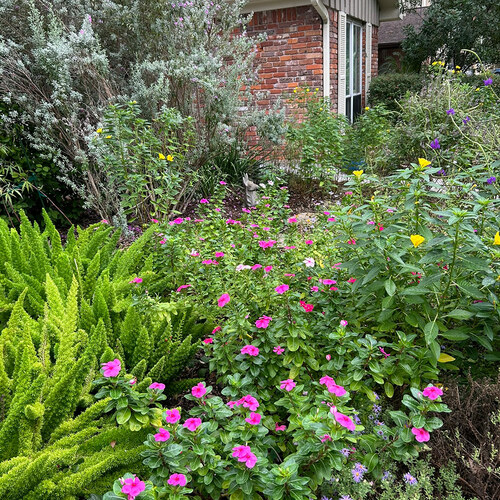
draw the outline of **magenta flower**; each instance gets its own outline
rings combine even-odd
[[[295,218],[289,218],[288,221],[288,223],[297,223],[297,219]]]
[[[185,475],[176,473],[171,475],[167,481],[169,485],[174,486],[179,486],[183,487],[187,484],[187,480]]]
[[[134,283],[139,284],[143,282],[142,278],[138,277],[135,278],[128,283]]]
[[[334,222],[336,221],[335,217],[330,217],[326,220],[329,222]]]
[[[330,411],[334,416],[335,420],[342,426],[346,428],[351,431],[355,431],[355,425],[352,419],[349,417],[341,413],[337,412],[335,407],[331,407]]]
[[[285,284],[282,284],[275,288],[276,293],[281,294],[282,294],[289,290],[289,285]]]
[[[331,384],[335,384],[335,382],[333,378],[327,375],[326,375],[321,378],[320,378],[319,382],[321,385],[325,385],[327,386]]]
[[[170,435],[169,431],[165,429],[160,427],[158,430],[160,431],[156,434],[154,436],[155,441],[159,442],[163,442],[167,441],[170,437]]]
[[[294,379],[287,379],[280,382],[280,389],[284,389],[289,392],[296,386],[296,383],[292,380]]]
[[[219,184],[222,185],[226,185],[228,184],[224,181],[220,181]]]
[[[165,419],[167,423],[173,424],[179,421],[181,417],[178,409],[173,409],[171,410],[166,410],[165,415]]]
[[[183,427],[193,432],[202,424],[202,422],[200,418],[188,418],[183,425]]]
[[[340,326],[345,327],[349,324],[348,323],[346,320],[341,320],[340,322]]]
[[[340,397],[347,393],[344,387],[336,384],[334,383],[330,383],[332,384],[327,384],[327,389],[329,392],[334,394],[338,397]]]
[[[205,204],[209,203],[209,200],[208,199],[204,199],[204,198],[200,200],[200,204]]]
[[[300,305],[302,306],[306,313],[307,312],[312,312],[314,308],[314,305],[312,304],[308,304],[303,301],[300,301]]]
[[[424,389],[422,394],[426,397],[431,400],[434,400],[443,395],[443,391],[439,388],[434,386],[429,386]]]
[[[319,287],[317,286],[312,286],[310,290],[312,291],[310,292],[317,292],[319,291]]]
[[[106,363],[102,363],[103,376],[107,378],[114,377],[118,376],[118,375],[121,370],[121,363],[119,359],[114,360]]]
[[[322,279],[324,280],[320,280],[323,284],[328,285],[336,284],[337,282],[335,280],[331,279]]]
[[[286,425],[279,425],[278,421],[275,425],[275,431],[277,432],[281,431],[285,431],[286,429]]]
[[[249,416],[244,420],[248,423],[252,425],[257,425],[261,422],[262,416],[261,414],[253,412],[251,412]]]
[[[256,347],[252,345],[246,345],[240,350],[241,354],[246,354],[250,356],[258,356],[259,354],[259,349]]]
[[[349,278],[351,279],[347,280],[349,283],[355,283],[357,280],[354,278]]]
[[[191,392],[194,397],[199,398],[206,394],[206,389],[204,383],[201,382],[196,385],[197,386],[192,387]]]
[[[243,405],[243,407],[249,408],[251,411],[255,411],[259,406],[259,405],[258,401],[254,397],[250,395],[247,395],[242,398],[236,402],[236,406]]]
[[[278,345],[279,346],[277,346],[273,348],[273,352],[279,355],[281,355],[284,351],[285,349]]]
[[[153,382],[149,387],[149,389],[162,391],[163,390],[165,389],[165,384],[161,383],[159,383]]]
[[[379,347],[380,352],[384,355],[384,358],[387,358],[391,355],[387,353],[386,353],[384,349],[381,347]]]
[[[217,326],[212,330],[212,334],[214,334],[219,331],[221,330],[221,326]]]
[[[332,439],[330,435],[328,434],[326,434],[321,437],[321,441],[322,443],[326,441],[332,441]]]
[[[177,292],[179,292],[184,289],[192,287],[192,285],[190,284],[185,284],[187,285],[182,285],[178,287]]]
[[[329,354],[328,353],[325,357],[327,361],[330,361],[331,359],[331,355]]]
[[[240,445],[233,448],[232,456],[238,459],[239,462],[244,462],[248,468],[252,468],[255,466],[257,459],[256,455],[252,453],[249,446]]]
[[[305,243],[307,245],[311,245],[313,244],[313,240],[306,240]]]
[[[225,253],[224,255],[224,252],[215,252],[215,257],[220,258],[220,257],[224,257]]]
[[[425,442],[429,441],[430,437],[430,435],[428,431],[427,431],[423,428],[417,428],[413,427],[411,431],[415,436],[415,439],[419,442]]]
[[[127,498],[129,500],[133,500],[142,493],[145,489],[145,484],[142,480],[141,482],[138,477],[130,478],[120,479],[122,486],[121,492],[128,495]]]
[[[205,344],[212,344],[214,341],[214,339],[210,337],[207,338],[202,341]]]
[[[273,266],[271,265],[267,266],[264,269],[265,272],[268,273],[272,270]]]
[[[254,264],[251,268],[252,270],[256,270],[263,267],[261,264]]]
[[[270,321],[272,321],[272,317],[269,317],[264,315],[258,319],[255,324],[257,328],[266,329],[269,325]]]
[[[230,302],[230,297],[228,293],[225,293],[221,295],[218,300],[218,307],[222,308],[223,307]]]

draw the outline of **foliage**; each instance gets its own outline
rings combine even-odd
[[[443,60],[454,68],[458,65],[464,70],[476,64],[475,56],[469,52],[464,52],[463,49],[474,50],[485,63],[497,63],[500,59],[500,36],[492,20],[500,18],[500,6],[496,0],[436,0],[431,3],[427,10],[420,30],[417,32],[413,26],[407,26],[402,46],[407,62],[418,71],[422,63],[430,56],[439,60]]]
[[[401,100],[408,92],[417,93],[421,90],[423,84],[422,77],[416,73],[388,73],[376,77],[371,80],[369,91],[369,99],[370,106],[385,105],[389,110],[396,111],[399,109],[397,102]]]
[[[331,110],[328,100],[317,96],[318,89],[312,91],[308,88],[299,88],[294,90],[295,96],[292,103],[294,107],[294,120],[290,123],[287,134],[287,154],[292,169],[304,180],[319,179],[320,181],[332,176],[340,166],[342,158],[344,145],[342,138],[342,132],[346,123],[342,116],[338,115]]]

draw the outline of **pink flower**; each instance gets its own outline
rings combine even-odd
[[[341,320],[340,322],[340,326],[345,327],[349,324],[348,323],[346,320]]]
[[[152,218],[151,221],[153,223],[158,223],[160,222],[156,219]]]
[[[325,356],[327,361],[330,361],[331,360],[331,356],[332,355],[328,354]]]
[[[326,285],[330,285],[338,283],[335,280],[331,279],[324,279],[319,281]]]
[[[244,462],[248,468],[252,468],[255,466],[257,459],[256,455],[252,453],[249,446],[240,445],[233,448],[233,452],[232,456],[238,459],[239,462]]]
[[[183,487],[187,484],[187,480],[185,475],[176,473],[171,475],[167,481],[169,485],[174,486],[179,486]]]
[[[295,274],[291,273],[285,273],[284,276],[293,277],[295,277]]]
[[[209,265],[213,263],[214,261],[211,260],[213,259],[205,259],[207,260],[202,260],[202,264],[207,265]]]
[[[166,410],[165,414],[165,418],[166,422],[172,424],[178,422],[180,419],[180,413],[178,409],[174,409],[170,410]]]
[[[102,222],[101,223],[105,224],[109,224],[109,221],[105,219],[104,219],[100,221]]]
[[[111,377],[115,377],[118,376],[118,375],[121,370],[121,363],[119,359],[114,360],[106,363],[102,363],[103,376],[107,378]]]
[[[193,250],[190,252],[190,256],[193,257],[198,257],[199,255],[199,253],[197,251]]]
[[[354,245],[356,245],[356,243],[355,239],[349,239],[347,242],[347,244]]]
[[[296,223],[297,221],[297,219],[295,218],[289,218],[288,221],[290,223]]]
[[[129,383],[132,386],[136,384],[137,380],[138,379],[134,378],[130,380]]]
[[[188,418],[183,425],[183,427],[193,432],[202,424],[202,422],[200,418]]]
[[[289,290],[289,285],[285,284],[282,284],[275,288],[276,293],[281,294],[282,294]]]
[[[280,355],[284,352],[284,348],[282,348],[282,347],[278,345],[279,346],[277,346],[273,348],[273,352],[279,355]]]
[[[311,267],[311,268],[315,266],[315,262],[314,258],[310,257],[305,259],[304,259],[303,263],[304,263],[306,267]]]
[[[313,240],[306,240],[305,243],[307,245],[311,245],[313,244]]]
[[[327,375],[326,375],[321,378],[320,378],[319,382],[321,385],[325,385],[327,386],[331,384],[335,384],[335,383],[334,379]]]
[[[385,358],[389,357],[391,355],[387,353],[385,351],[382,347],[379,347],[380,352],[384,355]]]
[[[314,305],[312,304],[308,304],[303,301],[300,301],[300,305],[302,306],[305,311],[306,312],[310,312],[314,309]]]
[[[330,410],[330,411],[334,416],[335,420],[342,426],[346,428],[351,431],[355,431],[355,425],[352,419],[345,415],[336,411],[336,408],[333,406]]]
[[[159,442],[163,442],[168,440],[170,438],[170,434],[168,430],[165,429],[160,427],[158,430],[160,431],[156,434],[154,436],[155,441]]]
[[[163,239],[158,242],[162,245],[166,244],[166,241],[168,240]]]
[[[228,293],[225,293],[221,295],[218,300],[218,307],[222,308],[223,307],[230,302],[230,297]]]
[[[415,436],[415,439],[419,442],[425,442],[429,441],[430,437],[430,435],[428,431],[427,431],[423,428],[417,428],[413,427],[411,431]]]
[[[330,217],[326,220],[329,222],[334,222],[336,221],[335,217]]]
[[[351,191],[346,191],[345,194],[345,196],[352,196],[353,194],[353,192]]]
[[[178,287],[177,292],[179,292],[184,289],[191,287],[193,286],[191,284],[187,284],[185,285],[180,285],[182,286]]]
[[[351,278],[348,280],[346,280],[350,283],[355,283],[356,281],[356,279],[355,278]]]
[[[272,318],[264,315],[258,319],[255,324],[257,328],[259,328],[266,329],[269,325],[270,321],[272,321]]]
[[[210,337],[207,338],[202,341],[205,344],[212,344],[214,341],[214,339]]]
[[[373,221],[368,221],[367,224],[369,225],[373,225],[376,223]]]
[[[259,246],[262,248],[272,248],[276,242],[276,240],[271,240],[267,241],[261,240],[263,241],[259,241]]]
[[[251,412],[249,416],[244,420],[248,423],[252,425],[257,425],[261,422],[262,416],[261,414],[253,412]]]
[[[275,425],[275,431],[279,432],[280,431],[285,431],[286,429],[286,425],[279,425],[277,422]]]
[[[332,268],[337,269],[339,269],[342,264],[342,263],[339,262],[339,263],[334,264],[332,267]]]
[[[192,387],[191,392],[194,397],[199,398],[206,394],[206,389],[204,383],[201,382],[196,385],[197,386]]]
[[[258,356],[259,354],[259,349],[256,347],[252,345],[246,345],[240,350],[241,354],[247,354],[250,356]]]
[[[326,211],[322,212],[325,214],[323,215],[330,215],[330,212]]]
[[[321,441],[322,443],[326,441],[332,441],[332,439],[330,435],[328,434],[326,434],[321,437]]]
[[[205,204],[209,203],[209,200],[208,199],[204,199],[204,198],[200,200],[200,204]]]
[[[429,386],[424,389],[422,394],[426,397],[431,400],[434,400],[443,395],[443,391],[439,388],[434,386]]]
[[[318,286],[312,286],[310,290],[312,291],[310,292],[318,292],[319,290]]]
[[[273,266],[271,264],[270,266],[266,266],[264,269],[265,272],[268,273],[272,270]]]
[[[338,290],[338,288],[334,286],[329,288],[331,289],[329,290],[336,291]]]
[[[135,278],[128,283],[134,283],[139,284],[143,282],[142,278],[138,277]]]
[[[135,476],[134,478],[128,478],[120,480],[122,487],[121,492],[127,495],[127,500],[134,500],[139,494],[145,490],[145,483]]]
[[[247,395],[242,398],[236,402],[236,406],[243,405],[243,407],[249,408],[251,411],[255,411],[259,406],[259,405],[258,401],[254,397],[250,395]]]
[[[327,384],[327,390],[331,393],[335,394],[338,397],[340,397],[347,393],[344,387],[333,383],[331,384]]]
[[[263,267],[262,266],[261,264],[256,264],[251,267],[252,270],[256,270]]]
[[[221,326],[217,326],[212,330],[212,334],[214,334],[219,331],[221,330]]]
[[[148,388],[153,390],[157,390],[161,391],[165,389],[165,384],[161,383],[159,383],[153,382]]]
[[[222,185],[226,185],[228,184],[224,181],[220,181],[219,184]]]
[[[215,257],[220,258],[220,257],[224,257],[225,253],[224,255],[224,252],[215,252]]]
[[[296,386],[296,383],[291,379],[287,379],[280,382],[280,389],[284,389],[289,392]]]

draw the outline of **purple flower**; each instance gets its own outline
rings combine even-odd
[[[453,115],[455,114],[455,110],[452,108],[451,108],[446,111],[447,115]]]
[[[346,448],[344,448],[340,450],[340,452],[343,456],[348,457],[350,453],[350,450]]]
[[[446,171],[444,169],[440,169],[437,173],[436,171],[436,175],[440,175],[444,176],[446,175]]]
[[[354,470],[356,470],[362,473],[363,475],[368,470],[364,465],[358,462],[355,464]]]
[[[351,496],[349,495],[343,495],[343,496],[338,499],[340,500],[353,500]]]
[[[484,80],[484,85],[487,86],[492,84],[493,82],[492,78],[487,78],[489,79]]]
[[[392,476],[392,474],[388,471],[384,471],[382,478],[382,482],[383,481],[389,480]]]
[[[463,119],[463,120],[464,125],[468,125],[466,124],[470,121],[470,117],[468,116],[467,115],[465,119]]]
[[[440,145],[438,138],[435,138],[430,144],[431,149],[438,150],[436,149],[440,149],[441,146]]]
[[[492,176],[493,177],[488,178],[486,182],[491,185],[493,183],[496,181],[496,177]]]
[[[360,471],[355,469],[352,469],[351,471],[353,478],[353,480],[357,483],[358,483],[362,480],[363,476],[363,472]]]
[[[410,485],[414,485],[418,483],[417,482],[416,478],[411,475],[410,473],[406,473],[403,477],[405,482]]]

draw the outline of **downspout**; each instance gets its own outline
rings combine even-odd
[[[330,97],[330,22],[329,12],[321,0],[311,0],[312,5],[321,17],[323,22],[323,93],[324,97]]]

